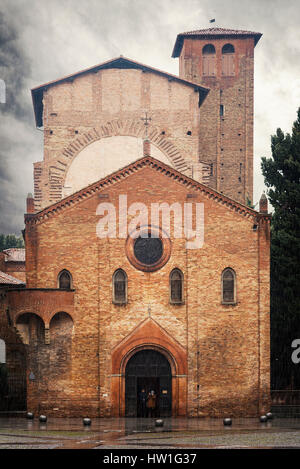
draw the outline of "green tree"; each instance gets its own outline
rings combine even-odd
[[[300,131],[300,107],[297,120],[293,123],[292,134],[284,134],[280,128],[271,138],[272,158],[263,157],[261,165],[266,185],[268,189],[268,196],[274,210],[271,223],[271,371],[273,388],[282,389],[290,387],[300,389],[300,364],[293,364],[291,357],[293,350],[291,346],[293,340],[300,337],[300,277],[299,273],[300,257]]]
[[[17,237],[15,234],[3,235],[5,234],[0,234],[0,251],[11,248],[23,248],[24,246],[24,242],[22,236]]]

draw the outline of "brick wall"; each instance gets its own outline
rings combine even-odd
[[[47,377],[50,358],[41,358],[40,378],[44,383],[38,387],[40,393],[29,387],[29,400],[31,407],[53,414],[60,412],[69,415],[95,415],[108,416],[114,413],[112,406],[114,387],[112,372],[112,351],[131,335],[133,342],[138,326],[150,317],[161,331],[161,338],[166,332],[170,348],[186,356],[188,372],[182,389],[186,394],[187,407],[180,412],[192,416],[257,415],[259,411],[268,410],[269,374],[268,290],[269,280],[269,232],[268,217],[263,217],[207,190],[172,177],[170,168],[140,164],[104,185],[101,190],[92,188],[86,196],[83,191],[76,199],[69,198],[37,217],[35,221],[28,219],[26,227],[27,268],[27,288],[57,288],[57,275],[64,268],[72,273],[74,291],[74,309],[69,315],[74,323],[72,328],[66,323],[66,350],[62,364],[63,373],[59,376],[51,373],[51,381]],[[205,239],[202,249],[186,250],[184,238],[178,239],[171,236],[172,248],[170,260],[156,272],[143,272],[134,268],[126,256],[124,239],[101,239],[96,236],[96,226],[99,218],[96,214],[97,205],[103,200],[117,206],[119,194],[128,194],[128,206],[133,202],[142,202],[150,206],[152,202],[182,203],[189,201],[204,203],[205,221]],[[237,305],[223,305],[221,301],[221,273],[225,267],[232,267],[237,274]],[[128,304],[120,306],[112,304],[112,275],[118,267],[124,269],[128,277]],[[184,275],[184,305],[169,304],[169,274],[174,267],[180,268]],[[65,310],[58,303],[54,306],[46,301],[39,314],[45,323],[49,323],[49,315]],[[42,344],[34,360],[51,355],[52,340],[50,323],[50,345]],[[253,223],[260,225],[258,231],[253,230]],[[53,354],[58,358],[58,348]]]
[[[199,160],[214,164],[213,176],[209,185],[217,190],[242,203],[246,202],[247,196],[253,201],[253,101],[254,79],[254,38],[238,38],[200,39],[185,38],[180,57],[180,77],[199,83],[210,88],[210,91],[200,110],[201,122],[199,136]],[[222,76],[222,47],[229,43],[235,47],[234,62],[234,76]],[[215,76],[203,76],[203,62],[202,49],[207,44],[212,44],[215,48]],[[220,108],[223,104],[224,116],[220,116]]]
[[[44,139],[44,160],[34,164],[35,207],[37,211],[62,198],[62,191],[68,170],[73,160],[86,147],[97,140],[114,136],[130,136],[143,139],[145,135],[145,127],[141,118],[145,116],[145,111],[152,117],[148,130],[150,142],[164,153],[172,166],[186,174],[191,175],[191,163],[198,163],[199,129],[199,95],[193,86],[188,86],[157,74],[135,69],[116,69],[112,68],[78,77],[72,81],[55,85],[44,92],[43,105]]]
[[[9,292],[4,289],[6,288],[0,288],[0,338],[5,342],[5,356],[6,364],[1,366],[6,369],[7,375],[7,379],[1,383],[0,404],[0,411],[7,411],[26,410],[26,371],[27,351],[20,335],[13,325],[13,318],[10,311],[8,298]]]

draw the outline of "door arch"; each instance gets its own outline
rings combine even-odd
[[[156,406],[156,416],[165,417],[170,417],[172,413],[172,373],[171,366],[165,355],[154,349],[144,349],[137,352],[129,358],[126,365],[125,372],[125,417],[142,417],[139,399],[139,395],[142,389],[145,389],[147,394],[153,389],[157,395]]]
[[[111,358],[111,415],[115,417],[125,417],[125,378],[126,366],[129,360],[138,352],[144,350],[156,350],[166,357],[171,367],[172,375],[172,416],[187,416],[187,373],[188,373],[186,349],[183,347],[171,336],[152,318],[148,318],[143,321],[127,336],[122,340],[113,348]]]

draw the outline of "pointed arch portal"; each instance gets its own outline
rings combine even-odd
[[[151,317],[144,321],[130,334],[115,347],[112,352],[112,369],[111,382],[112,416],[138,416],[138,393],[143,386],[148,390],[154,389],[159,395],[160,416],[187,416],[187,359],[186,350],[157,323]]]

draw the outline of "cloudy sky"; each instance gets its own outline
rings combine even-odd
[[[263,36],[255,50],[255,182],[254,203],[258,200],[264,186],[260,168],[260,157],[270,155],[270,136],[280,126],[284,132],[290,131],[300,103],[300,30],[299,26],[300,0],[68,0],[0,0],[0,79],[5,80],[7,88],[5,104],[0,103],[0,233],[19,233],[23,226],[23,214],[25,210],[25,199],[28,192],[33,192],[33,162],[42,160],[42,132],[35,129],[30,89],[41,84],[94,65],[122,54],[127,57],[174,74],[178,74],[178,59],[172,59],[171,54],[177,33],[214,26],[263,32]],[[210,18],[216,18],[216,24],[209,24]]]

